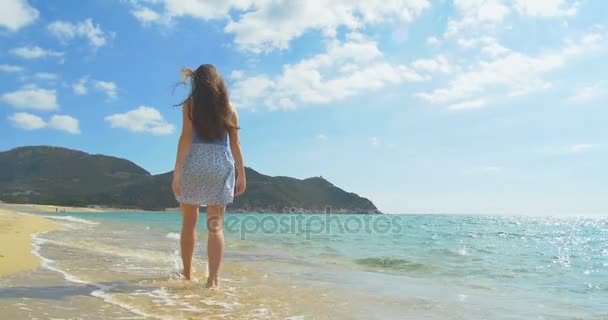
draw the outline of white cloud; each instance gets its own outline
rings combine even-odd
[[[229,22],[225,28],[226,32],[235,34],[235,43],[241,48],[255,52],[266,52],[276,49],[286,49],[292,39],[299,37],[308,31],[317,30],[328,36],[334,36],[340,26],[355,30],[367,24],[374,24],[394,18],[408,23],[424,9],[431,5],[426,1],[349,1],[331,0],[320,3],[311,1],[293,1],[277,2],[257,1],[253,10],[240,15],[240,20]]]
[[[45,89],[39,88],[35,85],[26,85],[19,90],[12,92],[5,93],[0,97],[0,101],[20,109],[32,109],[46,111],[58,109],[57,97],[56,90]]]
[[[88,90],[86,86],[87,83],[89,79],[89,77],[88,75],[80,78],[77,82],[72,85],[72,87],[74,94],[79,95],[84,95],[86,94]]]
[[[32,114],[24,112],[17,112],[12,115],[8,118],[14,127],[27,130],[34,130],[42,128],[46,126],[45,121],[41,118]]]
[[[107,95],[108,99],[112,100],[117,98],[117,86],[114,82],[104,81],[95,81],[95,87],[100,90],[104,92]]]
[[[373,146],[378,146],[380,142],[378,138],[376,137],[370,137],[369,139],[368,137],[368,142]]]
[[[266,75],[258,75],[254,76],[245,78],[237,78],[238,81],[235,83],[233,91],[235,92],[234,99],[234,103],[236,107],[248,107],[248,102],[254,99],[267,95],[268,91],[276,84]]]
[[[46,80],[56,80],[58,77],[58,75],[54,73],[40,72],[36,73],[35,72],[34,76],[39,79]]]
[[[90,75],[85,75],[76,82],[72,84],[72,89],[75,95],[84,95],[88,93],[88,84],[91,83],[94,88],[103,92],[107,96],[108,100],[115,100],[118,96],[118,89],[117,85],[113,82],[109,81],[105,81],[90,79]]]
[[[502,170],[502,168],[501,167],[493,166],[484,166],[486,167],[481,167],[480,170],[484,172],[497,172]]]
[[[41,117],[25,112],[16,112],[8,118],[14,127],[29,130],[34,130],[44,128],[48,128],[67,132],[71,134],[80,134],[79,124],[78,120],[68,115],[53,115],[47,123]]]
[[[580,103],[592,101],[596,98],[606,94],[608,90],[608,86],[603,82],[598,82],[593,84],[582,86],[580,86],[574,90],[574,93],[570,96],[568,100],[575,103]]]
[[[564,145],[557,145],[559,146],[551,145],[547,145],[543,147],[537,151],[547,154],[555,155],[574,154],[580,154],[589,152],[598,146],[590,143],[578,143],[580,144]]]
[[[507,97],[526,95],[531,93],[550,88],[551,84],[544,80],[542,76],[546,73],[563,67],[571,60],[597,48],[603,37],[596,34],[589,34],[577,43],[569,43],[559,50],[543,53],[537,56],[532,56],[517,52],[510,52],[491,61],[481,61],[468,71],[459,74],[445,87],[428,92],[422,92],[415,95],[432,103],[453,103],[464,100],[470,99],[484,91],[497,91]]]
[[[324,134],[321,133],[317,135],[316,138],[317,140],[326,141],[328,140],[328,137]]]
[[[477,43],[477,41],[476,39],[468,38],[464,38],[460,37],[462,38],[458,38],[457,42],[460,47],[465,48],[470,48],[474,47]]]
[[[498,43],[494,38],[490,38],[494,40],[484,44],[486,45],[482,47],[482,53],[492,57],[497,57],[505,54],[511,51]]]
[[[459,19],[449,19],[445,36],[449,37],[460,34],[464,29],[473,28],[478,29],[486,25],[493,26],[497,23],[501,22],[510,12],[510,9],[500,0],[454,0],[453,3],[456,10],[459,14]]]
[[[467,49],[478,47],[481,47],[481,52],[488,56],[493,57],[497,57],[505,54],[511,51],[503,46],[493,37],[487,36],[483,36],[478,38],[466,38],[462,37],[457,40],[458,45],[462,48]]]
[[[587,152],[593,149],[595,145],[591,144],[584,143],[582,144],[576,144],[569,147],[569,150],[574,153],[582,153]]]
[[[105,117],[105,121],[109,122],[112,128],[121,128],[136,132],[144,132],[156,135],[161,135],[172,134],[176,130],[174,126],[166,121],[158,110],[154,108],[145,106],[139,106],[139,107],[128,112],[115,114]]]
[[[383,59],[383,55],[378,48],[376,42],[368,39],[357,33],[350,33],[345,41],[326,41],[326,51],[293,64],[285,64],[281,74],[274,76],[263,74],[247,77],[237,80],[234,84],[233,96],[236,106],[250,105],[261,102],[271,109],[292,109],[303,104],[325,104],[379,89],[389,85],[395,85],[407,82],[422,81],[426,79],[408,66],[388,63]]]
[[[318,31],[327,36],[332,37],[336,35],[339,28],[343,27],[347,30],[358,30],[367,25],[379,24],[390,21],[409,23],[431,4],[428,0],[411,0],[407,1],[397,0],[378,1],[368,0],[340,0],[294,1],[240,0],[218,1],[192,0],[161,0],[147,3],[151,5],[158,4],[156,11],[142,5],[140,1],[134,1],[136,10],[134,14],[142,23],[159,22],[165,23],[179,17],[191,17],[203,20],[218,20],[227,21],[223,31],[234,35],[234,42],[239,48],[256,53],[267,52],[277,49],[286,49],[292,40],[312,31]],[[163,18],[155,16],[158,11]]]
[[[416,69],[431,72],[451,73],[455,69],[448,61],[446,57],[442,55],[439,55],[431,59],[419,59],[413,62],[412,66]]]
[[[188,16],[205,20],[218,19],[227,19],[230,10],[244,10],[253,5],[256,1],[243,0],[245,1],[220,1],[212,2],[201,0],[161,0],[155,2],[163,4],[164,10],[163,14],[169,18],[172,18]]]
[[[475,175],[480,174],[495,174],[501,172],[505,170],[505,168],[499,166],[489,165],[487,166],[483,166],[475,167],[464,170],[464,173],[467,174]]]
[[[49,128],[67,132],[71,134],[80,134],[79,124],[78,120],[68,115],[53,115],[47,124]]]
[[[426,41],[427,45],[435,46],[436,45],[440,44],[440,40],[436,37],[434,36],[430,36],[432,37],[428,37]]]
[[[447,108],[454,111],[467,110],[484,108],[487,104],[486,100],[482,99],[476,99],[474,100],[466,101],[453,104],[449,105]]]
[[[0,26],[14,32],[34,22],[39,16],[39,11],[30,5],[27,0],[2,0],[0,3]]]
[[[22,47],[11,49],[10,52],[13,55],[26,59],[36,59],[50,57],[61,57],[65,54],[62,52],[54,51],[41,48],[37,46],[31,47]]]
[[[0,64],[0,72],[7,72],[11,73],[15,72],[19,72],[23,71],[23,67],[14,65],[2,64]]]
[[[245,73],[241,70],[233,70],[230,75],[230,78],[233,80],[237,80],[243,78],[244,74]]]
[[[159,13],[147,7],[141,7],[139,8],[131,11],[131,12],[141,23],[145,25],[153,23],[156,23],[162,20],[163,18]]]
[[[109,39],[113,38],[113,33],[107,33],[102,30],[99,25],[94,24],[91,18],[89,18],[83,21],[75,23],[64,21],[55,21],[49,24],[47,28],[53,35],[62,41],[66,42],[76,38],[86,38],[91,46],[94,48],[102,47],[108,43]]]
[[[544,0],[540,1],[522,0],[515,0],[515,7],[521,14],[533,16],[547,17],[568,16],[576,15],[579,2],[577,1],[569,5],[567,4],[565,0]]]

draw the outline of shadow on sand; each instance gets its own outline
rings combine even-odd
[[[133,292],[137,290],[152,290],[160,288],[160,284],[167,284],[168,278],[161,278],[155,279],[147,278],[145,279],[123,281],[103,282],[92,284],[83,285],[75,284],[71,285],[49,286],[24,286],[6,287],[0,288],[0,299],[13,299],[26,298],[37,299],[62,300],[74,296],[89,296],[95,291],[102,290],[107,293],[118,293]],[[191,289],[193,285],[198,285],[195,283],[191,284],[187,284],[178,279],[173,283],[179,286],[172,286],[172,289]]]

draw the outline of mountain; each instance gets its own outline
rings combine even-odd
[[[120,158],[102,155],[93,155],[80,151],[48,146],[34,146],[17,148],[0,153],[0,201],[15,203],[30,203],[75,206],[84,206],[95,205],[109,207],[157,210],[176,207],[178,205],[173,196],[170,185],[172,172],[154,175],[130,161]],[[328,206],[335,213],[380,213],[373,203],[367,199],[340,189],[321,177],[315,177],[301,180],[289,177],[273,177],[262,174],[250,168],[246,168],[247,180],[247,191],[228,207],[228,211],[257,212],[324,212]]]

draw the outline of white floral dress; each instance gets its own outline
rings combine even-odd
[[[224,140],[204,141],[194,133],[193,141],[188,154],[185,160],[181,178],[181,195],[174,195],[177,201],[184,204],[213,205],[225,205],[233,202],[234,197],[235,175],[235,167],[233,157],[229,150],[227,136]]]

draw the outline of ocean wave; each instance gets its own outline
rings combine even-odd
[[[84,219],[71,216],[64,216],[44,215],[37,215],[43,218],[71,222],[78,223],[90,225],[97,225],[100,223],[92,221]]]
[[[354,261],[361,266],[368,267],[390,271],[413,272],[430,272],[436,269],[431,265],[419,262],[407,260],[407,259],[376,257],[371,257],[369,258],[358,259]]]
[[[141,316],[146,318],[161,319],[168,319],[165,317],[163,317],[149,314],[131,305],[122,302],[115,299],[112,294],[108,293],[102,289],[91,292],[91,296],[96,297],[101,299],[105,302],[119,307],[129,311],[136,315]]]
[[[165,318],[149,314],[123,302],[118,301],[110,294],[106,291],[112,290],[110,286],[105,285],[98,283],[84,280],[60,268],[56,265],[56,261],[43,256],[40,251],[42,245],[50,242],[49,240],[41,237],[40,234],[32,234],[33,250],[30,252],[42,261],[41,266],[46,269],[61,274],[65,280],[74,283],[94,287],[98,289],[91,292],[91,296],[99,298],[110,304],[112,304],[127,310],[139,316],[158,319],[165,319]]]
[[[102,255],[114,257],[121,257],[127,259],[132,259],[134,258],[144,262],[159,263],[168,261],[173,263],[180,257],[174,253],[167,256],[166,252],[144,249],[132,249],[125,247],[91,241],[76,241],[74,240],[66,241],[43,239],[41,243],[48,244],[66,249],[81,251]],[[125,264],[129,264],[129,261],[125,261]]]
[[[461,247],[451,248],[442,248],[430,249],[429,252],[435,257],[441,258],[445,258],[449,257],[455,259],[460,259],[464,257],[466,257],[470,255],[470,248],[466,246],[459,246]],[[479,249],[474,249],[475,251],[479,251]]]
[[[93,283],[86,281],[82,280],[75,276],[55,266],[55,261],[45,257],[40,253],[41,245],[49,242],[50,241],[39,236],[39,234],[32,234],[33,248],[32,253],[39,258],[42,262],[42,267],[52,271],[60,273],[67,281],[75,283],[87,285],[91,285]]]
[[[166,234],[166,238],[170,239],[179,240],[181,236],[180,235],[179,233],[178,233],[171,232]]]
[[[207,306],[220,307],[228,311],[232,311],[237,307],[242,305],[236,301],[232,302],[218,301],[213,299],[207,298],[199,301],[201,302]],[[251,310],[254,311],[256,310]]]
[[[456,253],[459,255],[464,256],[468,256],[469,254],[468,250],[466,246],[463,246],[456,250]]]

